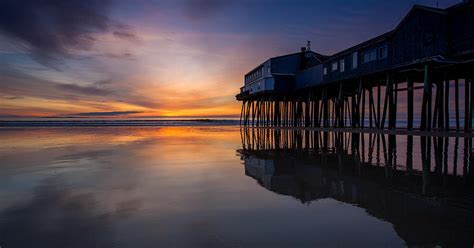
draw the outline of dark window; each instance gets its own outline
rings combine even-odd
[[[383,46],[379,48],[379,52],[378,53],[379,59],[383,59],[387,57],[388,53],[387,48],[387,46]]]
[[[377,50],[374,49],[374,50],[369,51],[363,54],[363,63],[367,63],[373,61],[375,61],[377,58]]]
[[[352,69],[356,69],[358,66],[358,52],[354,52],[352,56]]]

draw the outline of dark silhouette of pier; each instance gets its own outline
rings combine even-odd
[[[385,134],[330,132],[323,132],[307,130],[242,128],[242,149],[238,150],[244,163],[246,175],[255,179],[263,187],[278,194],[290,196],[305,204],[328,198],[358,206],[365,209],[372,216],[392,223],[397,234],[404,239],[408,246],[414,246],[471,247],[474,243],[474,164],[472,150],[472,138],[392,135]]]
[[[322,127],[388,129],[404,128],[409,129],[467,132],[472,131],[474,111],[474,1],[463,1],[462,3],[443,9],[415,5],[395,29],[379,36],[333,55],[327,56],[311,51],[310,42],[297,53],[272,58],[261,64],[245,75],[245,83],[236,98],[242,102],[241,117],[241,124],[245,126],[272,127]],[[405,117],[401,117],[401,112],[406,113]]]

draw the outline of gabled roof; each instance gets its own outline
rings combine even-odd
[[[410,10],[405,16],[402,20],[396,27],[394,30],[398,30],[408,19],[416,10],[425,11],[429,12],[443,15],[447,12],[443,9],[436,8],[427,6],[418,5],[414,5]]]
[[[323,55],[315,52],[313,51],[307,51],[303,52],[300,52],[288,54],[280,56],[273,57],[268,60],[270,60],[277,59],[289,56],[300,55],[302,53],[310,53],[314,54],[314,55],[321,63],[325,61],[326,59],[330,57],[330,56]]]
[[[447,8],[446,11],[450,13],[458,10],[462,9],[463,7],[472,6],[474,5],[474,1],[472,0],[468,0],[466,1],[466,0],[459,3]]]
[[[410,10],[394,29],[390,31],[383,34],[361,43],[339,52],[332,55],[328,58],[329,61],[338,57],[343,54],[349,53],[378,43],[388,39],[392,37],[393,34],[397,32],[400,28],[408,19],[415,11],[425,11],[434,13],[439,14],[446,14],[446,10],[443,9],[426,6],[418,5],[414,5]]]
[[[287,57],[293,56],[300,55],[303,53],[309,53],[313,54],[316,59],[321,63],[324,63],[330,56],[323,55],[312,51],[307,51],[303,52],[298,52],[284,55],[273,57],[264,61],[264,62],[255,67],[251,70],[245,74],[245,76],[249,74],[255,70],[260,67],[267,62],[273,60],[282,58]]]

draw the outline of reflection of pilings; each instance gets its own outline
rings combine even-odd
[[[257,150],[247,149],[239,150],[244,163],[246,175],[255,179],[259,185],[275,193],[292,197],[306,204],[322,199],[330,198],[364,208],[368,214],[391,223],[399,236],[403,238],[408,246],[419,246],[436,244],[448,247],[463,247],[467,244],[471,245],[474,240],[473,232],[474,226],[472,199],[472,188],[466,188],[462,177],[444,175],[449,183],[430,180],[437,175],[429,170],[430,162],[432,137],[420,137],[420,141],[422,153],[423,172],[418,171],[406,172],[395,169],[397,164],[396,157],[397,141],[403,142],[403,137],[393,135],[388,137],[388,162],[394,166],[386,168],[373,166],[358,160],[365,153],[364,136],[372,136],[358,133],[329,133],[293,132],[294,130],[277,131],[275,136],[288,137],[300,144],[293,144],[299,149],[271,149]],[[443,154],[447,154],[449,142],[435,142],[443,147]],[[311,148],[311,144],[320,145],[326,143],[326,147]],[[260,139],[265,139],[264,143],[272,139],[263,134]],[[413,154],[413,146],[407,150],[407,154]],[[407,144],[415,142],[412,138],[407,140]],[[443,157],[443,162],[447,161],[448,157]],[[315,143],[310,140],[320,140]],[[269,145],[265,147],[276,147]]]
[[[427,189],[429,185],[430,174],[431,168],[431,139],[428,137],[420,137],[421,141],[420,143],[421,145],[421,153],[422,165],[423,185],[423,194],[427,194]]]
[[[413,136],[409,135],[411,136],[407,136],[407,145],[406,162],[406,167],[408,172],[410,172],[413,168]]]
[[[333,152],[340,154],[350,154],[354,160],[361,165],[367,165],[384,166],[388,176],[395,170],[403,170],[410,174],[420,170],[427,179],[434,173],[438,177],[444,175],[454,175],[461,174],[465,176],[472,175],[472,162],[470,158],[472,154],[470,142],[473,138],[464,138],[462,142],[464,146],[462,161],[458,161],[458,154],[459,138],[437,137],[419,136],[420,152],[414,153],[413,136],[400,136],[388,134],[364,133],[326,132],[321,131],[300,129],[274,129],[252,128],[242,128],[241,133],[243,149],[251,151],[272,151],[299,150],[304,153],[310,154],[316,152],[326,153]],[[403,160],[398,160],[397,150],[399,139],[406,137],[406,151],[402,153]],[[421,166],[414,165],[414,157],[421,156]],[[454,139],[454,150],[450,152],[450,144],[450,139]],[[462,172],[458,169],[459,163],[463,163]],[[428,186],[429,180],[424,180]],[[434,153],[434,160],[430,159]]]

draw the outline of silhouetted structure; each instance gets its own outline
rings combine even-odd
[[[330,198],[364,208],[370,215],[391,222],[398,234],[410,246],[414,246],[470,247],[474,242],[474,204],[473,185],[474,167],[471,151],[471,139],[404,136],[329,132],[269,129],[242,129],[243,149],[238,150],[244,163],[246,175],[256,179],[261,186],[275,193],[291,196],[306,204],[326,198]],[[421,157],[421,167],[417,168],[415,160]],[[452,150],[448,151],[450,144]]]
[[[436,129],[449,130],[455,126],[456,130],[469,131],[472,127],[472,121],[474,109],[474,90],[473,83],[474,73],[474,1],[465,1],[446,9],[441,9],[415,5],[395,29],[382,35],[330,56],[325,56],[311,51],[310,47],[302,48],[301,52],[269,59],[245,75],[245,84],[236,98],[242,102],[241,123],[246,126],[272,126],[341,127],[350,126],[354,128],[396,128],[399,93],[406,92],[406,124],[407,129],[414,129],[414,120],[420,120],[419,127],[422,131]],[[422,102],[419,115],[415,119],[414,93],[417,89],[423,91]],[[450,97],[454,93],[455,115],[449,112]],[[464,103],[459,101],[460,82],[464,88],[462,94]],[[463,104],[464,113],[460,113],[460,104]],[[450,123],[451,116],[455,119],[455,124]],[[450,86],[454,86],[454,92],[450,92]]]

